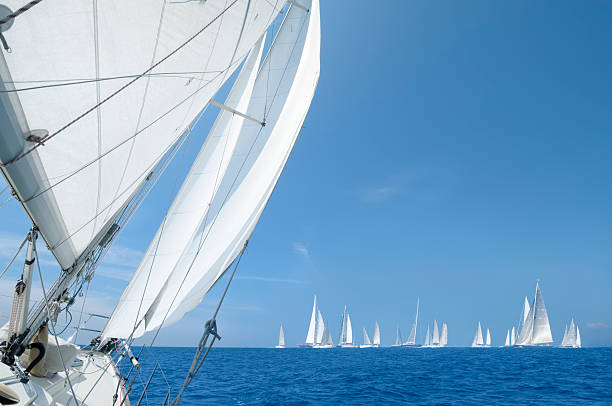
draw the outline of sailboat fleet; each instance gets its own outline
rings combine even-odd
[[[553,342],[549,320],[539,283],[537,283],[534,297],[531,302],[525,297],[518,326],[513,326],[507,330],[503,347],[550,346]],[[427,324],[423,344],[417,344],[417,331],[419,323],[419,313],[420,299],[417,298],[415,318],[408,337],[404,342],[399,324],[396,329],[395,339],[391,347],[398,348],[439,348],[448,346],[448,325],[434,320],[432,325]],[[348,310],[345,305],[341,318],[340,335],[336,347],[347,348],[379,348],[381,344],[381,335],[378,321],[374,325],[374,333],[371,340],[366,327],[362,328],[363,340],[362,344],[357,344]],[[334,346],[327,323],[323,318],[315,296],[308,330],[305,343],[297,346],[316,348],[333,348]],[[565,326],[565,331],[560,347],[567,348],[578,348],[582,346],[579,328],[572,317],[570,324]],[[470,346],[474,348],[490,348],[492,344],[491,331],[488,326],[485,330],[479,320]],[[278,348],[285,348],[283,331],[281,326]],[[283,341],[281,347],[281,337]]]

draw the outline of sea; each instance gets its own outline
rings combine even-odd
[[[271,349],[213,348],[181,399],[180,405],[417,405],[612,405],[612,348],[563,349],[559,348],[441,348],[317,349],[301,348]],[[157,347],[151,349],[134,381],[129,396],[132,405],[163,405],[166,397],[171,401],[175,397],[183,383],[195,352],[194,348]],[[150,383],[141,399],[142,389],[150,378]],[[156,364],[158,369],[151,375]]]

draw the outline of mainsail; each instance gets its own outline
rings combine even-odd
[[[324,333],[325,325],[323,318],[319,309],[317,309],[317,323],[315,340],[315,344],[321,344],[323,341],[323,337]]]
[[[447,346],[448,342],[448,328],[446,323],[443,323],[442,328],[441,336],[440,341],[440,346],[443,347]]]
[[[527,297],[525,297],[524,302],[524,306],[522,316],[522,324],[524,325],[527,319],[528,315],[530,311],[530,306]]]
[[[416,334],[418,322],[419,304],[419,302],[420,298],[417,299],[416,313],[415,320],[412,326],[408,340],[405,344],[411,345],[415,345],[416,343]]]
[[[438,345],[440,341],[439,334],[439,332],[437,322],[438,321],[434,320],[433,331],[432,345]]]
[[[289,156],[309,107],[317,84],[319,69],[320,35],[318,3],[303,1],[304,8],[291,6],[285,18],[262,66],[257,73],[246,115],[266,124],[243,120],[234,148],[224,173],[218,181],[214,195],[202,214],[197,230],[190,238],[190,242],[157,294],[147,296],[151,306],[142,306],[146,311],[142,324],[142,312],[138,312],[140,327],[133,336],[176,322],[188,311],[195,307],[242,250],[258,220]],[[103,333],[104,337],[129,337],[131,327],[122,321],[125,308],[139,305],[131,295],[124,295]],[[141,276],[135,273],[133,280]]]
[[[429,324],[427,327],[425,340],[424,342],[424,346],[430,346],[431,344],[431,338]]]
[[[516,342],[516,330],[514,326],[513,325],[511,332],[511,337],[510,342],[511,346],[514,346]]]
[[[394,346],[401,346],[403,342],[402,343],[402,338],[399,326],[397,328],[396,334],[396,338]]]
[[[508,328],[507,333],[507,334],[504,345],[506,347],[510,346],[510,331]]]
[[[285,346],[285,339],[283,327],[281,324],[279,334],[278,346]]]
[[[315,344],[316,327],[317,305],[317,301],[316,296],[315,294],[312,312],[306,339],[304,343],[311,345]]]
[[[491,337],[489,328],[487,328],[486,339],[485,344],[486,346],[490,346],[491,344]]]
[[[374,345],[380,345],[381,341],[380,333],[380,329],[378,324],[379,323],[375,322],[375,326],[373,338],[373,341],[372,341]]]
[[[476,332],[472,343],[472,347],[482,346],[484,344],[481,326],[480,322],[478,322],[478,324]]]
[[[372,344],[365,328],[364,326],[363,331],[363,336],[364,344],[366,345],[370,345]]]
[[[33,9],[19,16],[19,22],[4,34],[14,51],[0,58],[0,90],[13,93],[1,93],[2,105],[9,106],[0,131],[0,160],[6,165],[2,170],[28,214],[62,268],[67,269],[101,239],[158,162],[196,118],[211,98],[230,76],[271,23],[279,8],[268,0],[241,1],[211,0],[204,2],[168,2],[161,0],[106,1],[103,6],[75,0],[64,0],[60,2],[42,2]],[[23,1],[9,0],[2,2],[15,11],[22,6]],[[25,140],[24,134],[42,137],[45,146],[38,148],[37,137]],[[75,34],[75,27],[93,35]]]

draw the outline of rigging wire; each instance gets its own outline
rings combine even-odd
[[[45,142],[53,138],[80,120],[123,91],[158,66],[170,58],[196,38],[228,11],[238,0],[234,0],[208,23],[190,37],[188,38],[172,51],[158,61],[149,68],[113,92],[98,103],[76,117],[53,133],[43,137],[40,143],[38,143],[22,153],[4,163],[0,164],[1,167],[6,167],[21,159],[32,152]],[[40,0],[34,0],[39,2]]]
[[[15,254],[9,262],[8,264],[0,274],[0,280],[8,270],[21,251],[23,247],[28,240],[28,238],[29,232],[28,234],[22,242],[18,248],[17,252]]]
[[[55,323],[52,319],[49,307],[49,303],[44,285],[41,269],[40,271],[40,264],[36,247],[34,246],[34,251],[37,268],[40,279],[43,296],[44,297],[48,320],[51,327],[56,344],[59,357],[63,367],[65,375],[70,387],[71,392],[75,401],[75,404],[78,405],[79,403],[77,398],[66,366],[61,352],[57,334],[55,330]]]

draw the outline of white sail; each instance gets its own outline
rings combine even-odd
[[[420,298],[417,299],[416,313],[415,320],[412,326],[408,340],[406,344],[411,345],[415,345],[416,343],[416,334],[418,322],[419,304]]]
[[[381,343],[380,331],[379,326],[377,322],[375,322],[375,326],[373,340],[373,344],[376,345],[380,345]]]
[[[100,238],[159,161],[238,66],[278,13],[278,8],[268,0],[242,0],[229,4],[224,0],[169,2],[161,0],[105,1],[103,7],[94,2],[63,0],[59,2],[43,2],[20,16],[10,30],[4,33],[13,50],[2,57],[1,89],[13,90],[36,85],[37,89],[2,94],[1,98],[14,112],[13,131],[0,131],[0,160],[5,164],[37,144],[25,141],[23,135],[34,129],[42,129],[51,134],[62,131],[39,147],[2,170],[62,268],[67,270],[92,242]],[[15,10],[24,5],[20,0],[7,0],[2,3]]]
[[[511,337],[510,342],[511,346],[514,346],[516,342],[516,330],[514,326],[513,325],[511,332]]]
[[[366,345],[370,345],[372,344],[365,328],[363,328],[363,336],[364,344]]]
[[[544,344],[553,342],[553,340],[547,313],[539,285],[540,284],[536,284],[534,321],[533,332],[531,344]]]
[[[440,344],[438,344],[442,347],[444,347],[448,345],[448,328],[446,323],[444,323],[443,322],[441,335],[440,340]]]
[[[490,346],[491,344],[491,337],[489,328],[487,328],[486,340],[485,344],[486,346]]]
[[[311,102],[318,79],[320,46],[320,33],[318,1],[300,3],[311,11],[298,7],[290,7],[256,79],[247,115],[266,122],[265,126],[245,120],[225,175],[222,179],[203,223],[188,250],[183,255],[145,316],[147,332],[175,322],[198,304],[209,289],[226,270],[243,248],[262,212],[294,145]]]
[[[439,336],[439,332],[437,322],[438,321],[434,320],[433,331],[432,345],[438,345],[440,341]]]
[[[506,347],[510,346],[510,330],[507,330],[507,334],[504,346]]]
[[[353,344],[353,335],[352,326],[349,314],[347,310],[346,317],[346,339],[345,344]]]
[[[228,111],[222,110],[167,214],[117,305],[112,316],[105,329],[104,336],[119,337],[128,337],[160,292],[164,284],[188,247],[205,217],[211,201],[219,186],[218,178],[222,177],[225,173],[243,123],[243,118]],[[265,35],[257,43],[247,59],[225,102],[229,106],[239,111],[246,111],[250,99],[260,63]]]
[[[530,306],[527,297],[525,297],[524,301],[524,305],[522,317],[522,324],[524,325],[527,319],[528,315],[530,311]]]
[[[582,347],[581,342],[581,337],[579,329],[579,328],[576,324],[576,346],[577,348],[581,348]]]
[[[426,336],[425,337],[424,346],[430,346],[431,344],[431,339],[429,326],[427,326]]]
[[[317,309],[317,323],[315,340],[315,344],[321,344],[323,341],[323,337],[325,325],[323,318],[319,309]]]
[[[562,339],[561,346],[568,346],[568,327],[566,323],[564,330],[564,334]]]
[[[532,306],[530,309],[528,314],[524,322],[518,337],[516,344],[519,345],[530,345],[532,337],[533,332],[534,320],[534,316],[535,306]]]
[[[329,330],[327,322],[325,324],[325,332],[322,343],[323,345],[332,346],[333,346],[333,342],[331,336],[331,334]]]
[[[315,294],[312,312],[306,339],[304,343],[312,345],[315,344],[316,325],[317,309],[317,299]]]
[[[395,346],[401,346],[403,342],[399,326],[397,328],[396,335]]]
[[[472,347],[481,346],[482,346],[484,342],[483,339],[482,331],[480,322],[478,322],[478,324],[476,332],[472,343]]]
[[[278,346],[285,346],[285,339],[283,327],[281,324],[279,334]]]

